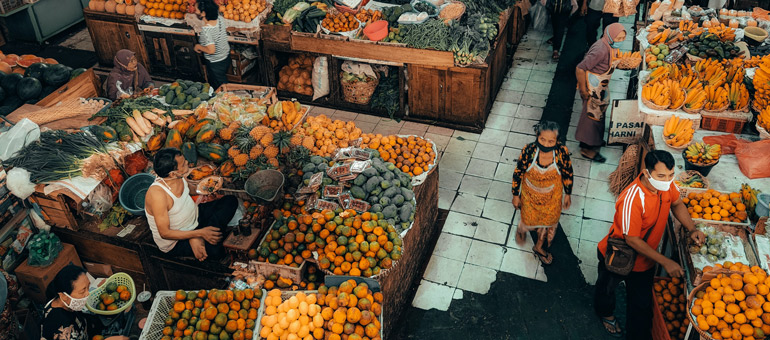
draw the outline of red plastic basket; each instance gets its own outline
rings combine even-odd
[[[748,120],[744,118],[725,117],[724,115],[712,115],[702,112],[701,128],[707,130],[723,132],[740,134]]]

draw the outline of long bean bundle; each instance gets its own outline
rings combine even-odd
[[[83,168],[86,164],[86,160],[95,155],[103,154],[108,156],[112,159],[110,148],[100,140],[89,133],[81,132],[71,134],[60,130],[42,132],[39,140],[26,146],[19,151],[17,155],[7,160],[7,164],[13,167],[20,167],[30,172],[30,180],[34,183],[40,183],[75,177],[83,175]],[[109,168],[114,168],[114,162],[110,164],[103,164]]]

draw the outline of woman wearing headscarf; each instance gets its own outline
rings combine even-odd
[[[613,23],[607,27],[601,40],[594,43],[576,69],[577,85],[580,95],[583,101],[583,106],[576,132],[576,140],[580,142],[580,152],[583,157],[599,162],[605,162],[606,158],[599,153],[600,148],[604,144],[605,112],[609,104],[609,84],[615,65],[614,57],[620,44],[626,38],[626,32],[624,26],[618,23]]]
[[[139,63],[134,52],[126,49],[122,49],[115,54],[114,61],[114,66],[103,86],[106,94],[109,99],[114,100],[128,97],[134,93],[154,85],[150,76],[144,66]]]

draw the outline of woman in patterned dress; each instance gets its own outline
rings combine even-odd
[[[536,137],[536,141],[527,145],[522,151],[517,163],[512,182],[513,198],[512,202],[515,208],[520,210],[521,216],[516,235],[516,241],[521,244],[526,237],[526,231],[530,232],[535,244],[532,250],[543,264],[549,265],[553,259],[549,251],[561,214],[562,208],[567,209],[571,206],[571,193],[573,182],[573,171],[567,147],[558,141],[559,124],[549,121],[544,121],[534,126]]]

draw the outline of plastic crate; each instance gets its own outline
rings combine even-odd
[[[4,14],[16,9],[25,4],[20,0],[0,0],[0,14]]]
[[[711,115],[704,112],[702,113],[701,128],[707,130],[731,133],[740,134],[744,126],[748,121],[748,119],[741,117],[727,117],[715,115]],[[747,114],[751,117],[751,112]]]

